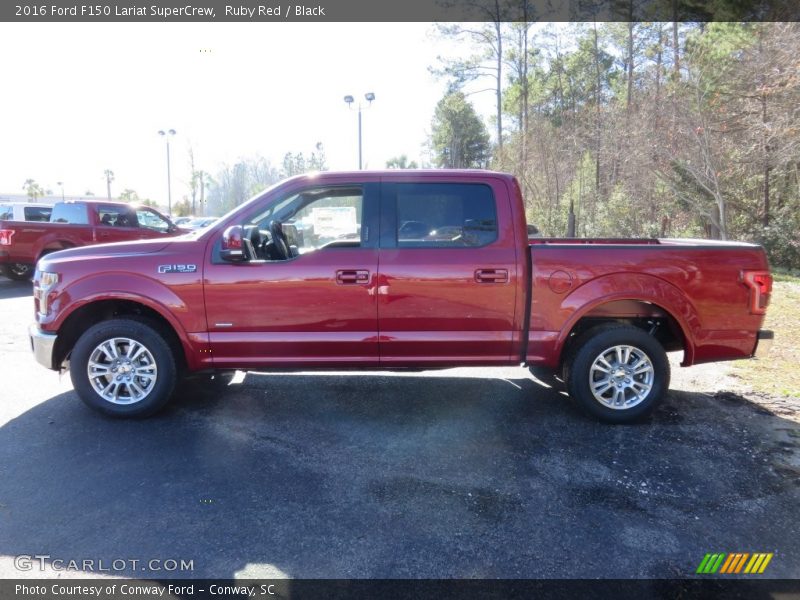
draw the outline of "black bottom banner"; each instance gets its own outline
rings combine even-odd
[[[779,598],[783,600],[800,599],[800,580],[734,579],[582,580],[426,580],[404,579],[388,580],[298,579],[254,580],[145,580],[104,578],[96,579],[58,579],[0,580],[0,600],[17,599],[85,600],[89,599],[116,600],[153,600],[159,598],[171,599],[216,600],[255,598],[263,599],[326,600],[361,598],[437,600],[451,598],[526,599],[530,598],[557,599],[660,599],[717,598],[754,600]]]

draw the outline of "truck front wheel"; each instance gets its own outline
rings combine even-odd
[[[70,373],[74,388],[83,402],[94,409],[115,417],[143,417],[151,415],[164,406],[172,394],[177,377],[175,358],[169,344],[155,326],[148,322],[130,319],[115,319],[99,323],[91,327],[79,338],[72,352],[70,362]]]
[[[579,402],[586,411],[602,420],[614,423],[624,423],[634,421],[650,413],[664,396],[669,386],[670,369],[665,350],[656,339],[641,329],[627,325],[605,325],[596,327],[584,333],[573,343],[565,364],[565,378],[569,394]]]

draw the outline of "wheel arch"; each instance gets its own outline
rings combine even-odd
[[[696,309],[683,292],[672,284],[652,275],[621,273],[597,278],[578,288],[564,299],[560,307],[571,314],[558,335],[556,350],[561,365],[569,349],[569,344],[591,327],[608,322],[626,322],[644,329],[649,329],[647,323],[652,322],[656,325],[657,338],[667,350],[684,350],[683,366],[693,365],[695,350],[695,334],[700,328],[700,320]]]
[[[54,348],[54,364],[60,365],[68,359],[80,335],[90,327],[98,323],[115,318],[133,317],[141,319],[153,324],[160,333],[164,336],[174,353],[176,362],[181,369],[185,369],[192,354],[189,339],[180,324],[170,313],[157,303],[148,298],[128,296],[110,298],[106,297],[90,298],[73,308],[63,319],[58,329],[58,334]]]
[[[76,244],[70,241],[62,240],[56,240],[46,243],[40,250],[34,263],[35,265],[43,257],[51,253],[76,247]]]

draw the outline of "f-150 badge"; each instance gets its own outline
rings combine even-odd
[[[158,265],[158,273],[193,273],[197,271],[197,264],[171,264],[167,265]]]

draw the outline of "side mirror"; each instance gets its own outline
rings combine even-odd
[[[224,232],[221,241],[221,248],[220,255],[223,260],[230,262],[242,262],[246,260],[243,237],[243,228],[239,225],[235,225],[227,228]]]

